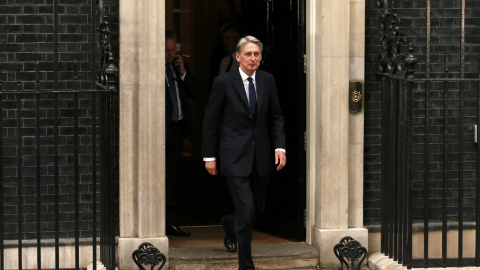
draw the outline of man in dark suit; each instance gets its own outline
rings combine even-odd
[[[176,55],[176,36],[174,32],[167,30],[165,34],[165,68],[166,72],[165,79],[165,111],[166,151],[166,235],[183,236],[189,236],[191,232],[182,230],[176,225],[177,211],[178,177],[179,178],[182,153],[182,138],[186,136],[191,124],[190,120],[191,114],[188,102],[188,98],[195,98],[199,96],[199,92],[192,75],[187,69],[186,65],[180,55]]]
[[[225,231],[224,246],[230,251],[235,252],[238,244],[239,269],[255,269],[251,252],[252,231],[255,220],[263,213],[265,206],[265,197],[267,184],[273,162],[277,165],[277,170],[281,170],[286,165],[284,123],[273,75],[258,69],[262,56],[263,45],[259,40],[251,36],[246,36],[238,42],[236,52],[236,59],[239,63],[239,68],[219,76],[215,79],[206,109],[203,130],[203,148],[202,153],[207,171],[214,176],[219,172],[226,177],[235,209],[234,215],[227,216],[222,219],[222,224]],[[219,120],[221,125],[220,134],[217,134]],[[219,150],[217,151],[217,137],[219,137]]]

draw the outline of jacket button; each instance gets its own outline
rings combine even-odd
[[[252,118],[252,115],[249,115],[249,118]]]
[[[252,145],[254,145],[254,142],[252,142]]]

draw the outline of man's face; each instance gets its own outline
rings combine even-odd
[[[167,62],[171,62],[176,53],[176,40],[174,39],[170,40],[166,40],[165,43],[165,61]]]
[[[225,50],[230,54],[234,52],[239,39],[240,39],[240,35],[233,30],[229,30],[224,34],[223,38],[223,42]]]
[[[242,51],[241,52],[236,54],[236,59],[239,63],[240,67],[244,73],[245,72],[248,76],[254,75],[253,74],[258,68],[260,64],[262,57],[260,50],[260,47],[254,43],[248,42],[244,47]]]

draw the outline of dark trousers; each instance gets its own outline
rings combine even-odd
[[[238,243],[239,269],[255,269],[252,257],[251,247],[252,237],[252,232],[255,221],[262,215],[265,209],[265,202],[266,188],[268,180],[268,176],[260,176],[253,174],[248,177],[227,177],[227,181],[235,209],[234,215],[227,216],[227,220],[233,223],[234,230]]]
[[[166,226],[171,226],[176,225],[176,220],[178,215],[177,208],[178,185],[182,155],[182,121],[177,122],[172,122],[166,125],[166,146],[165,150],[166,166],[166,180]]]

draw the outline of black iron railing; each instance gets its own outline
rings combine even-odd
[[[411,119],[412,110],[411,83],[403,78],[386,75],[382,79],[382,183],[381,187],[382,193],[382,212],[381,219],[382,223],[381,242],[382,252],[388,255],[399,262],[405,264],[411,268],[411,245],[412,233],[410,189],[410,172],[412,155],[411,148],[411,134],[412,130]]]
[[[380,37],[382,52],[379,58],[382,98],[382,177],[381,252],[409,269],[413,268],[480,266],[480,143],[477,128],[480,124],[480,74],[465,74],[465,0],[459,0],[461,10],[460,45],[460,66],[458,74],[450,74],[448,68],[451,64],[446,54],[443,74],[438,73],[431,77],[430,62],[430,0],[426,0],[426,63],[425,78],[415,78],[415,59],[411,44],[408,56],[401,53],[402,46],[407,40],[401,29],[401,22],[396,12],[396,1],[376,1],[383,11],[380,17]],[[423,232],[424,242],[422,256],[418,254],[413,258],[412,240],[414,231]],[[464,233],[467,229],[476,231],[476,239],[467,239],[475,243],[475,252],[467,256],[464,247]],[[429,245],[429,241],[436,240],[441,235],[441,256],[432,258],[432,249],[439,247]],[[452,245],[447,236],[451,231],[457,236],[453,245],[457,246],[456,254],[449,254],[447,247]]]
[[[479,192],[480,188],[478,172],[480,168],[479,157],[479,144],[473,145],[473,130],[480,125],[480,106],[480,98],[476,98],[475,107],[471,108],[464,102],[465,86],[469,86],[470,92],[480,93],[479,88],[480,79],[450,79],[446,78],[424,79],[411,79],[382,73],[382,239],[382,252],[412,269],[412,242],[413,224],[423,233],[424,239],[430,239],[430,231],[441,230],[442,252],[441,260],[441,267],[453,266],[458,267],[479,265],[479,254],[478,249],[480,241],[476,239],[475,264],[471,258],[464,260],[463,240],[464,218],[468,219],[469,225],[479,231],[478,214]],[[448,242],[447,232],[454,229],[458,235],[458,256],[454,258],[447,252]],[[442,108],[434,107],[430,93],[434,85],[443,85],[443,89],[435,89],[436,95],[441,93],[444,105]],[[424,90],[424,108],[414,107],[412,96],[420,86]],[[434,267],[429,261],[429,247],[428,240],[424,240],[423,264],[415,267]],[[449,98],[456,90],[459,96],[458,107],[450,102]],[[477,111],[476,119],[467,118],[463,112],[468,109]],[[441,190],[441,194],[434,194],[430,184],[434,184]],[[475,206],[464,206],[463,202],[468,200],[477,202]],[[412,186],[417,178],[422,178],[421,184],[414,188]],[[467,189],[464,183],[476,182],[475,186]],[[470,138],[467,150],[465,138]],[[437,150],[440,143],[442,151]],[[469,159],[476,156],[476,161]],[[456,114],[450,114],[453,109]],[[472,150],[477,152],[472,156]],[[435,114],[435,119],[430,115]],[[469,164],[467,170],[465,164]],[[474,195],[472,188],[476,190]],[[469,191],[469,197],[465,194]],[[423,127],[417,124],[422,123]]]
[[[41,269],[46,264],[42,261],[45,246],[54,246],[54,251],[55,263],[44,267],[59,269],[67,267],[78,269],[87,267],[80,264],[82,257],[81,246],[91,246],[93,269],[97,268],[96,261],[100,259],[107,269],[115,269],[115,237],[117,229],[116,192],[117,186],[115,166],[116,146],[114,112],[117,93],[117,82],[118,70],[115,65],[110,43],[110,29],[102,0],[92,0],[88,23],[91,28],[87,50],[71,52],[87,56],[83,62],[62,60],[59,56],[69,54],[66,44],[61,44],[59,34],[61,28],[64,36],[68,34],[59,21],[59,7],[66,8],[53,0],[52,7],[52,31],[51,50],[43,61],[23,62],[0,62],[0,138],[0,191],[0,269],[5,269],[6,261],[17,260],[19,270],[24,268],[25,246],[36,246],[36,268]],[[67,262],[60,249],[65,245],[74,245],[74,266],[65,266]],[[17,248],[17,258],[5,258],[5,248]],[[97,258],[98,245],[100,245],[100,258]]]

